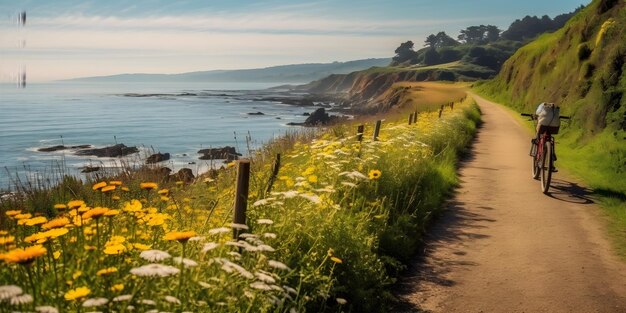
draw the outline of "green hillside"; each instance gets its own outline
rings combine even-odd
[[[626,202],[626,99],[624,95],[626,88],[626,0],[595,0],[575,16],[562,28],[554,33],[546,34],[521,48],[508,60],[504,63],[500,72],[495,79],[476,85],[476,90],[519,111],[532,112],[541,101],[556,102],[562,107],[562,115],[572,115],[573,119],[557,137],[560,164],[588,182],[596,194],[611,208],[614,219],[621,220],[621,226],[626,225],[626,214],[623,210]],[[622,226],[619,232],[624,233]]]

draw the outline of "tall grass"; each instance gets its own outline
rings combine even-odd
[[[199,178],[192,184],[162,180],[143,172],[84,184],[71,178],[46,192],[48,200],[35,207],[18,196],[4,199],[0,204],[3,219],[0,229],[0,251],[3,262],[0,272],[0,312],[46,310],[40,306],[51,306],[61,311],[99,310],[114,311],[274,312],[335,311],[384,312],[391,297],[387,288],[415,250],[425,226],[438,211],[447,193],[456,182],[455,169],[457,155],[463,151],[473,136],[479,115],[476,105],[467,100],[452,111],[447,108],[440,120],[435,112],[420,114],[416,124],[410,126],[404,121],[384,121],[379,140],[372,140],[372,128],[367,126],[363,141],[356,140],[355,125],[341,125],[326,130],[286,136],[269,144],[251,156],[252,167],[247,226],[231,225],[236,169],[233,162],[223,170]],[[282,165],[271,192],[267,192],[275,153],[282,153]],[[232,239],[233,228],[245,231],[239,238]],[[42,247],[24,251],[18,249],[37,245]]]

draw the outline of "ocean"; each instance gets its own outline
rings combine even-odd
[[[144,157],[154,152],[170,153],[172,159],[162,163],[175,171],[186,166],[196,172],[206,170],[210,164],[206,161],[199,160],[198,150],[212,147],[233,146],[244,155],[247,151],[246,137],[250,134],[252,147],[257,147],[273,138],[294,130],[299,126],[288,126],[287,122],[302,122],[306,118],[303,113],[313,111],[315,107],[305,107],[283,104],[278,101],[262,100],[262,96],[273,95],[265,89],[279,84],[255,83],[109,83],[60,82],[54,83],[29,84],[24,89],[8,84],[0,84],[0,190],[8,190],[17,177],[23,181],[44,178],[61,165],[66,173],[85,178],[80,172],[84,166],[117,167],[120,163],[118,159],[77,156],[70,150],[40,153],[38,149],[62,144],[66,146],[87,145],[102,147],[119,143],[140,148],[139,156]],[[248,115],[261,111],[264,115]]]

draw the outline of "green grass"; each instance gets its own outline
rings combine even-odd
[[[87,298],[102,297],[110,300],[123,294],[133,295],[129,302],[110,301],[97,309],[124,312],[127,304],[133,304],[138,312],[154,308],[170,311],[219,312],[287,312],[291,310],[317,312],[385,312],[391,297],[388,289],[415,251],[427,223],[440,209],[445,198],[456,183],[456,160],[472,140],[480,116],[476,105],[467,100],[464,104],[456,104],[454,112],[447,109],[440,120],[436,111],[421,113],[416,124],[409,126],[405,120],[385,120],[378,140],[373,142],[371,124],[367,126],[362,143],[355,139],[355,125],[344,124],[322,131],[286,136],[268,144],[252,156],[248,213],[249,239],[231,240],[232,229],[220,234],[220,227],[231,225],[236,167],[229,167],[189,184],[170,181],[148,169],[111,178],[123,184],[106,194],[92,188],[93,182],[84,183],[69,179],[56,187],[39,189],[0,201],[0,240],[0,258],[6,261],[0,268],[0,283],[17,285],[36,298],[34,302],[22,305],[0,306],[0,311],[33,311],[35,305],[52,305],[63,311],[76,311]],[[29,236],[44,233],[39,218],[68,217],[68,233],[40,242],[47,251],[27,266],[9,260],[14,248],[31,246]],[[170,258],[159,262],[177,268],[179,272],[167,277],[146,277],[130,272],[150,262],[141,258],[137,243],[196,261],[199,265],[187,268]],[[186,243],[166,239],[170,231],[194,231],[200,238]],[[267,188],[275,153],[282,154],[280,173],[268,194]],[[120,211],[114,215],[98,219],[87,217],[98,206]],[[85,205],[73,210],[54,209],[53,204],[67,203],[73,199],[85,200]],[[140,182],[155,181],[167,196],[156,195],[156,190],[142,190]],[[87,286],[90,294],[75,300],[68,291]],[[40,217],[15,217],[9,210],[20,210]],[[95,274],[100,270],[113,267],[117,270],[109,275]],[[175,296],[181,304],[168,300],[166,296]],[[269,260],[277,261],[289,268],[273,265]],[[146,304],[139,300],[154,300],[156,305]]]

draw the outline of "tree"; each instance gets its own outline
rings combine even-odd
[[[456,46],[460,44],[460,43],[449,36],[444,32],[440,32],[436,35],[437,43],[436,48],[449,47]]]
[[[406,41],[408,42],[401,43],[399,47],[395,50],[396,56],[392,57],[393,62],[398,64],[408,62],[406,61],[414,62],[417,56],[417,52],[413,50],[414,44],[412,41]]]
[[[440,62],[440,57],[436,49],[434,48],[430,48],[425,52],[424,57],[424,61],[423,61],[425,65],[432,65],[439,64]]]
[[[497,26],[491,25],[481,25],[479,26],[471,26],[465,29],[466,30],[461,30],[458,39],[468,44],[483,44],[495,41],[500,38],[500,31]]]
[[[428,36],[425,41],[425,45],[431,48],[435,48],[437,44],[438,38],[433,34],[432,34]]]

